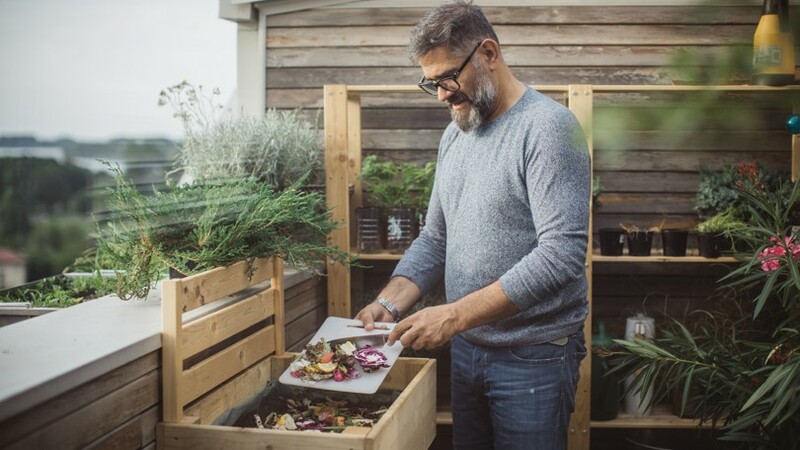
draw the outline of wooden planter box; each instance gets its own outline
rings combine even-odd
[[[257,269],[251,277],[245,276],[244,262],[179,280],[165,281],[162,287],[162,304],[164,329],[162,336],[164,421],[157,426],[157,441],[159,449],[216,449],[220,448],[290,450],[309,448],[320,449],[424,449],[430,446],[436,434],[436,360],[413,358],[399,358],[383,382],[381,389],[400,390],[401,394],[374,427],[348,427],[341,434],[276,430],[214,425],[222,416],[260,394],[270,380],[277,380],[295,356],[283,350],[283,320],[282,265],[279,260],[256,260]],[[186,318],[183,313],[202,307],[214,311],[198,318]],[[268,288],[256,286],[268,279],[273,280]],[[222,307],[212,308],[218,301]]]

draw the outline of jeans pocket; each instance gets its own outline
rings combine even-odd
[[[524,362],[530,364],[544,365],[549,364],[559,363],[564,361],[564,351],[565,347],[547,343],[543,344],[539,344],[507,347],[508,353],[512,361]]]

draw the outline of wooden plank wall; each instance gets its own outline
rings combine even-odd
[[[723,100],[695,94],[599,93],[595,97],[595,171],[603,187],[602,207],[595,213],[594,228],[630,223],[640,226],[690,226],[698,222],[693,206],[701,167],[717,168],[725,164],[756,158],[770,168],[789,171],[791,137],[781,129],[791,110],[791,100],[780,94],[760,95],[727,95]],[[689,65],[700,69],[736,50],[748,52],[760,13],[760,6],[586,6],[483,6],[484,11],[496,27],[506,59],[520,79],[529,84],[663,85],[688,83],[691,78],[670,64],[677,53],[698,55]],[[272,16],[267,19],[266,105],[275,108],[306,108],[309,117],[322,106],[323,84],[414,84],[421,72],[408,61],[405,51],[410,29],[426,8],[310,9]],[[595,267],[595,316],[614,322],[612,329],[620,330],[621,318],[649,304],[648,313],[654,313],[666,297],[675,304],[705,298],[714,291],[713,280],[723,268],[621,264],[602,264]],[[363,152],[393,159],[423,163],[434,158],[439,137],[450,116],[432,97],[421,93],[417,95],[366,95],[362,97]],[[748,73],[740,72],[717,83],[746,84]],[[691,116],[681,112],[697,100],[703,100]],[[732,117],[725,114],[733,110],[746,110],[750,115]]]
[[[161,350],[146,355],[63,394],[54,399],[0,423],[0,448],[14,450],[71,448],[129,450],[140,449],[154,450],[156,437],[155,426],[161,419],[161,381]],[[288,351],[296,351],[311,337],[327,314],[326,287],[324,279],[312,278],[291,287],[285,292],[286,310],[286,343]]]

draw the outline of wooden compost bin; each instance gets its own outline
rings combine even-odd
[[[276,380],[294,358],[294,354],[284,354],[283,274],[280,259],[261,259],[254,262],[255,269],[250,275],[244,262],[181,279],[165,281],[162,287],[163,330],[162,334],[163,400],[163,422],[157,426],[157,441],[159,449],[216,449],[221,448],[286,450],[302,448],[329,449],[422,449],[430,447],[436,432],[436,391],[435,360],[412,358],[398,358],[380,388],[402,391],[386,412],[373,427],[348,427],[340,434],[275,430],[214,425],[220,417],[262,392],[269,381]],[[208,310],[199,318],[185,318],[183,314],[201,307]]]

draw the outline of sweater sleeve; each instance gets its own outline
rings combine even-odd
[[[533,134],[526,151],[525,172],[527,195],[536,232],[537,244],[530,252],[500,277],[501,286],[510,299],[521,310],[543,315],[564,306],[548,300],[559,295],[568,285],[581,281],[585,271],[585,259],[588,239],[589,201],[591,186],[590,162],[585,138],[577,121],[570,111],[564,109],[559,113],[551,115]],[[578,301],[584,299],[565,299],[561,301]]]

